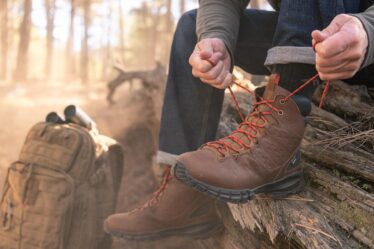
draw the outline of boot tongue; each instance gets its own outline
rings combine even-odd
[[[269,80],[264,92],[263,97],[264,100],[270,100],[274,99],[275,95],[275,91],[277,84],[278,86],[279,79],[279,75],[277,74],[272,74],[269,78]]]

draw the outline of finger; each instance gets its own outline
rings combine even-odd
[[[340,65],[328,67],[316,67],[317,71],[323,74],[327,74],[344,72],[349,71],[354,71],[359,68],[359,63],[356,59],[355,61],[346,61]]]
[[[329,35],[328,34],[323,32],[319,30],[314,30],[316,31],[313,31],[311,35],[312,35],[312,44],[315,44],[323,41],[329,37]]]
[[[200,58],[203,60],[205,60],[209,59],[212,55],[212,53],[208,51],[199,51]]]
[[[229,71],[224,69],[225,70],[222,70],[218,76],[217,76],[215,80],[216,80],[216,82],[224,86],[224,81],[227,75],[228,73],[229,75]]]
[[[220,52],[217,52],[213,53],[209,58],[205,59],[212,64],[215,65],[221,60],[223,59],[222,53]]]
[[[359,60],[363,58],[363,52],[358,51],[360,50],[355,50],[353,49],[351,50],[347,50],[346,52],[342,53],[330,58],[325,58],[317,54],[316,57],[316,64],[320,67],[325,67],[336,66],[345,62],[346,61],[350,61]]]
[[[352,78],[355,74],[357,72],[353,71],[351,71],[347,72],[333,73],[327,74],[319,73],[319,75],[320,79],[325,80],[340,80]]]
[[[204,80],[202,79],[201,81],[206,84],[211,85],[213,87],[220,89],[224,89],[224,86],[221,84],[217,84],[216,82],[208,80]]]
[[[314,49],[317,50],[318,46],[319,48],[321,44],[322,43],[327,40],[334,35],[339,32],[344,25],[345,24],[351,20],[351,17],[347,15],[343,14],[336,16],[328,26],[324,29],[322,31],[318,30],[313,31],[311,35],[312,35],[312,44]]]
[[[217,78],[211,80],[205,79],[204,80],[205,82],[209,84],[214,85],[214,86],[222,89],[225,88],[225,85],[223,84],[226,77],[226,76],[229,72],[225,70],[226,71],[222,71],[217,77]]]
[[[206,60],[203,60],[201,59],[199,54],[198,53],[194,53],[190,56],[189,63],[193,69],[202,73],[206,73],[207,72],[213,68],[213,65]]]
[[[202,40],[196,45],[198,49],[201,52],[199,53],[203,52],[209,54],[207,53],[213,54],[214,50],[213,46],[212,41],[208,40]],[[210,57],[209,55],[208,59]]]
[[[223,69],[224,66],[222,61],[219,61],[217,65],[212,68],[212,69],[205,73],[198,72],[200,71],[195,72],[195,77],[198,77],[207,80],[213,80],[217,78]]]
[[[233,79],[233,75],[230,73],[228,73],[225,78],[222,84],[225,88],[226,88],[232,84]]]
[[[321,31],[322,34],[318,34],[321,35],[322,35],[322,37],[326,39],[336,33],[340,31],[341,27],[347,22],[350,20],[350,16],[342,14],[341,15],[337,15],[326,28]]]
[[[325,58],[330,58],[344,52],[348,49],[351,48],[358,43],[358,37],[351,34],[347,34],[346,32],[342,31],[335,34],[324,41],[324,42],[317,44],[316,48],[317,54]]]

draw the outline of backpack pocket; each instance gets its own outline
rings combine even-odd
[[[0,249],[64,249],[68,233],[67,229],[71,222],[74,192],[74,184],[72,178],[63,172],[37,165],[25,164],[19,162],[12,165],[9,169],[8,175],[0,205]]]

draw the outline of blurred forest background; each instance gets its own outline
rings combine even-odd
[[[105,81],[110,78],[112,63],[119,63],[129,68],[148,68],[153,66],[155,59],[163,64],[167,63],[169,46],[176,21],[179,16],[188,9],[195,8],[198,0],[181,0],[177,1],[167,0],[141,1],[129,0],[6,0],[1,0],[1,64],[0,79],[16,82],[41,81],[74,82],[78,80],[83,84]]]
[[[17,82],[36,81],[73,82],[78,80],[83,84],[108,80],[111,76],[111,66],[115,63],[119,63],[131,69],[138,68],[151,68],[156,60],[165,65],[168,60],[169,48],[176,21],[181,14],[187,10],[198,7],[198,0],[103,0],[1,0],[1,61],[0,76],[1,80]],[[252,6],[257,7],[264,1],[253,1]]]
[[[0,79],[4,81],[20,82],[35,81],[73,82],[78,80],[83,84],[105,81],[111,77],[111,68],[115,62],[124,65],[130,69],[144,69],[153,67],[155,60],[167,65],[169,53],[169,47],[176,22],[180,15],[189,9],[196,8],[198,4],[198,0],[53,0],[1,0],[0,4],[1,16],[1,54]],[[252,1],[252,7],[258,7],[263,4],[262,0]]]

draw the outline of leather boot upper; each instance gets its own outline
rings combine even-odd
[[[230,135],[220,140],[203,145],[199,150],[182,154],[178,158],[178,162],[185,166],[189,175],[197,180],[216,187],[231,189],[252,189],[281,178],[296,171],[301,171],[300,167],[290,168],[289,165],[299,147],[304,134],[305,126],[304,119],[300,112],[298,107],[292,98],[286,98],[291,93],[275,84],[267,87],[262,99],[255,106],[253,112],[249,114],[243,123]]]
[[[181,229],[192,226],[202,224],[220,224],[220,220],[217,213],[214,200],[186,186],[178,181],[173,177],[158,197],[141,208],[136,209],[130,212],[111,215],[106,221],[106,229],[112,232],[117,232],[130,235],[145,234],[153,234],[172,229]]]

